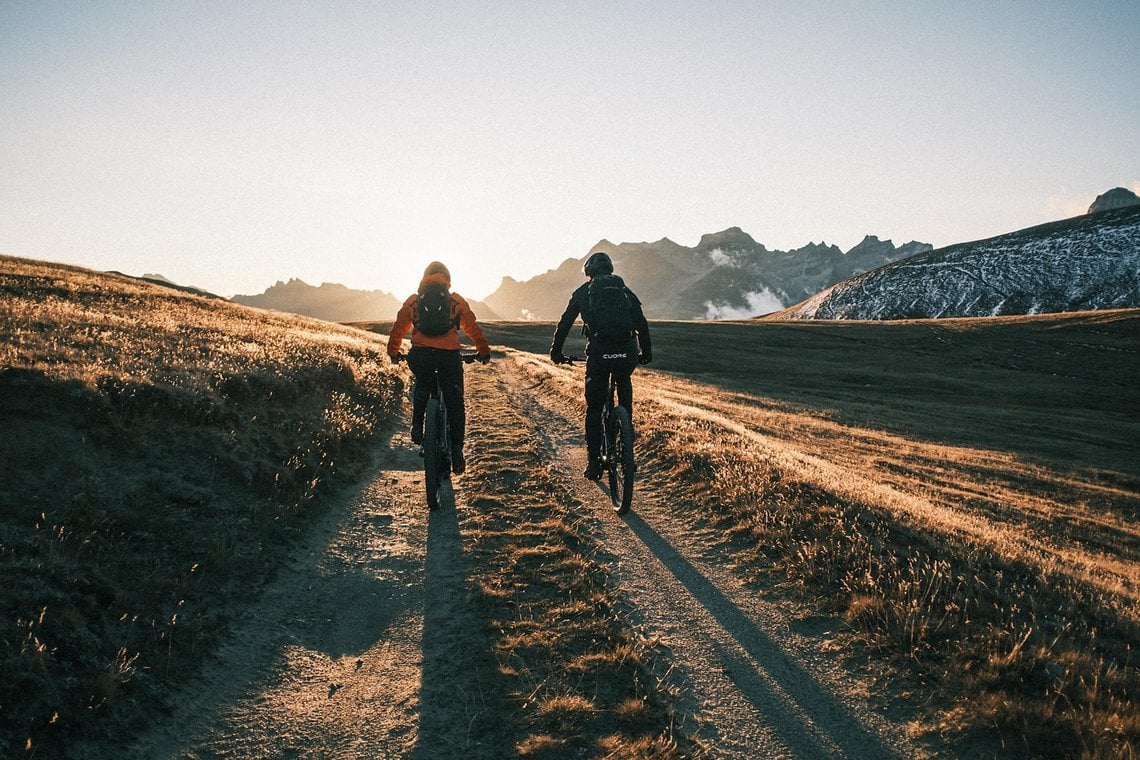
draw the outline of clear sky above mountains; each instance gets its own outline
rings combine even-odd
[[[702,234],[738,225],[770,248],[792,249],[822,238],[847,250],[868,234],[947,246],[1085,212],[1095,196],[1116,185],[1140,190],[1140,3],[575,2],[248,2],[160,3],[3,0],[0,11],[0,252],[138,274],[155,273],[225,295],[257,292],[289,276],[406,294],[430,259],[444,260],[463,294],[483,298],[508,274],[522,280],[584,253],[595,242],[670,239],[693,246]]]

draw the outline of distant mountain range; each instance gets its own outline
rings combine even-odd
[[[1091,214],[1104,211],[1140,205],[1140,198],[1133,192],[1125,188],[1116,187],[1098,196],[1090,206],[1087,213]]]
[[[522,282],[505,276],[499,288],[483,301],[469,301],[479,319],[552,320],[559,318],[573,290],[585,280],[582,267],[587,255],[601,249],[612,255],[616,269],[642,300],[647,317],[654,319],[708,319],[746,317],[777,311],[845,278],[933,247],[913,242],[899,247],[870,235],[846,254],[834,245],[811,244],[790,252],[770,251],[735,226],[718,233],[704,235],[696,247],[685,247],[666,239],[651,243],[611,243],[603,239],[580,259],[567,259],[560,267]],[[362,291],[331,283],[314,286],[297,279],[277,283],[258,295],[235,295],[232,301],[251,306],[308,315],[336,323],[392,320],[403,300],[383,291]]]
[[[898,246],[870,235],[848,252],[822,242],[789,251],[770,250],[737,227],[703,236],[695,247],[685,247],[665,238],[655,242],[614,244],[604,239],[579,258],[567,259],[557,268],[522,282],[505,276],[496,292],[472,306],[479,319],[552,320],[559,318],[572,291],[585,280],[581,267],[590,253],[601,250],[613,257],[616,271],[638,295],[650,319],[729,319],[773,314],[773,318],[886,319],[1039,313],[1140,306],[1140,198],[1127,189],[1115,188],[1097,197],[1086,215],[983,240],[934,250],[931,245],[914,241]],[[394,318],[402,300],[384,291],[359,291],[328,282],[316,287],[294,279],[277,283],[262,294],[234,296],[237,303],[312,316],[335,322],[385,321]]]
[[[1140,204],[1134,193],[1131,201],[1117,192],[1107,203],[1094,203],[1087,215],[1034,227],[985,240],[959,244],[913,256],[833,285],[773,318],[802,319],[854,319],[881,320],[915,318],[965,317],[1065,312],[1140,307]]]
[[[241,304],[279,311],[306,315],[332,322],[369,322],[393,320],[404,300],[384,291],[376,290],[368,291],[351,289],[341,284],[323,283],[319,286],[310,285],[299,279],[294,278],[285,282],[279,281],[260,295],[236,295],[230,300]],[[479,319],[494,319],[498,318],[484,303],[468,299],[469,303]]]
[[[704,235],[696,247],[684,247],[666,238],[652,243],[612,243],[603,239],[586,253],[603,250],[612,257],[617,272],[642,301],[646,316],[652,319],[710,319],[749,317],[779,310],[839,281],[898,259],[933,249],[929,244],[912,242],[896,248],[891,241],[870,236],[845,253],[835,245],[811,244],[792,251],[770,251],[736,226],[720,232]],[[585,280],[582,269],[586,257],[566,260],[557,268],[523,282],[506,276],[498,289],[484,300],[502,318],[551,320],[559,318],[573,290]]]

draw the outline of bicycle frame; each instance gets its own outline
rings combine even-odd
[[[635,473],[632,420],[628,409],[615,402],[617,392],[616,379],[611,372],[608,381],[608,389],[601,415],[601,425],[602,433],[599,450],[599,459],[603,470],[607,475],[609,494],[616,514],[625,514],[631,508]],[[570,363],[583,360],[579,357],[566,357]]]
[[[429,387],[429,395],[426,402],[423,440],[424,480],[427,502],[430,510],[438,509],[444,484],[449,484],[452,471],[451,444],[450,431],[446,404],[438,373]],[[460,355],[463,362],[469,364],[476,360],[477,354]]]

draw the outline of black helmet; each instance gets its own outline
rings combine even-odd
[[[605,252],[599,251],[593,253],[587,260],[584,266],[584,272],[586,276],[592,278],[601,274],[613,274],[613,265],[609,256]]]

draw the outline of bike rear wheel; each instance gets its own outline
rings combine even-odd
[[[612,436],[610,440],[610,488],[611,498],[616,514],[624,514],[629,511],[632,503],[635,470],[632,420],[626,407],[619,406],[614,408],[610,418]]]
[[[442,484],[445,464],[445,443],[443,439],[446,431],[442,422],[442,411],[440,401],[433,397],[428,400],[425,418],[424,443],[424,479],[428,508],[433,511],[439,507],[439,495]]]

